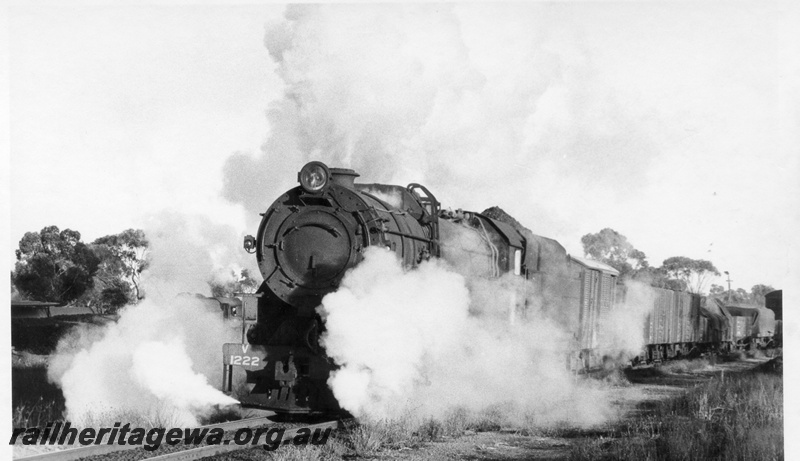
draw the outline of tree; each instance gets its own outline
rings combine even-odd
[[[765,306],[765,295],[770,292],[775,290],[772,286],[768,285],[760,284],[756,284],[751,289],[751,299],[753,303],[758,305]]]
[[[682,280],[672,278],[661,268],[648,267],[636,272],[633,277],[635,279],[651,285],[655,287],[680,291],[686,291],[687,287],[686,283]]]
[[[671,279],[680,281],[684,283],[687,291],[698,294],[703,294],[705,286],[713,276],[720,276],[719,272],[710,261],[704,260],[697,260],[681,256],[676,256],[664,260],[660,269]]]
[[[722,295],[724,295],[727,291],[723,286],[715,284],[711,284],[709,294],[713,296]]]
[[[69,229],[61,230],[56,226],[48,226],[37,232],[27,232],[20,241],[16,254],[17,261],[12,278],[13,284],[23,296],[34,300],[63,303],[67,303],[76,299],[93,286],[93,275],[97,272],[99,260],[91,248],[80,241],[80,233]]]
[[[104,306],[107,313],[114,313],[120,308],[128,304],[132,296],[130,284],[121,279],[115,279],[100,292],[100,303]]]
[[[11,301],[16,301],[21,299],[18,289],[14,286],[14,273],[15,272],[11,271],[11,280],[10,287],[11,291],[10,296]]]
[[[143,230],[137,229],[128,229],[118,234],[101,237],[92,242],[93,248],[101,258],[100,277],[106,286],[112,287],[115,279],[122,279],[130,285],[131,290],[130,301],[134,302],[143,299],[144,295],[141,288],[141,274],[148,266],[149,243]]]
[[[752,304],[752,300],[750,295],[744,288],[738,288],[732,292],[732,301],[742,304]]]
[[[581,239],[585,256],[591,257],[612,266],[620,272],[620,276],[632,275],[639,271],[645,270],[649,268],[645,253],[637,249],[629,242],[625,236],[610,228],[606,228],[595,234],[586,234]]]
[[[227,281],[223,282],[212,280],[207,282],[211,289],[212,296],[217,297],[230,297],[237,293],[254,293],[258,287],[258,282],[251,277],[248,269],[241,269],[239,276],[233,271],[230,272],[231,278]]]

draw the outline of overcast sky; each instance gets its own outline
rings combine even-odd
[[[781,288],[795,282],[800,222],[797,11],[790,3],[579,3],[447,6],[406,9],[361,6],[289,10],[280,5],[245,6],[121,6],[21,3],[10,8],[8,18],[10,209],[8,255],[24,233],[52,224],[81,231],[85,242],[132,227],[147,228],[163,212],[199,216],[233,227],[239,234],[256,233],[257,211],[266,209],[282,188],[292,186],[298,169],[311,157],[360,169],[363,181],[424,182],[448,207],[480,210],[496,204],[507,210],[535,232],[561,241],[571,253],[580,254],[580,236],[609,226],[623,234],[657,266],[665,258],[678,255],[711,260],[721,271],[730,270],[734,287],[765,283]]]

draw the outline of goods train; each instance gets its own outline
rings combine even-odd
[[[407,268],[432,258],[441,258],[466,275],[485,279],[502,278],[518,281],[519,293],[495,302],[508,304],[509,322],[525,312],[525,303],[534,302],[544,311],[557,312],[564,325],[574,325],[574,339],[565,358],[570,370],[588,370],[608,362],[613,354],[603,343],[603,323],[618,301],[630,296],[617,282],[619,274],[614,268],[596,261],[570,256],[558,241],[533,234],[500,209],[494,207],[482,213],[444,210],[429,189],[417,183],[406,186],[355,183],[358,174],[351,169],[331,168],[320,162],[309,162],[298,172],[299,185],[280,196],[263,214],[256,236],[246,236],[243,249],[255,255],[264,281],[254,295],[215,299],[227,316],[241,320],[242,342],[224,344],[223,390],[235,394],[243,405],[261,407],[289,415],[339,411],[338,404],[326,382],[335,366],[318,341],[326,328],[316,310],[325,295],[336,290],[348,270],[359,263],[369,247],[383,247],[395,253]],[[652,362],[679,356],[757,344],[766,345],[775,327],[769,323],[771,311],[707,303],[699,295],[655,289],[654,310],[645,323],[644,335],[647,345],[636,361]],[[234,371],[245,374],[245,383],[234,389]]]

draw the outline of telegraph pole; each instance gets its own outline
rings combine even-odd
[[[731,281],[730,276],[728,271],[724,271],[724,275],[725,273],[727,277],[728,289],[728,304],[730,304],[731,300]]]

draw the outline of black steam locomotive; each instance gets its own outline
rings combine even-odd
[[[448,257],[468,264],[473,273],[490,276],[511,272],[520,276],[524,273],[525,239],[509,225],[475,213],[442,213],[435,197],[423,185],[411,184],[406,187],[376,184],[354,184],[357,173],[350,169],[330,168],[319,162],[310,162],[297,174],[300,185],[280,196],[264,214],[256,237],[247,236],[243,245],[248,252],[255,253],[264,281],[255,296],[245,296],[242,303],[243,343],[224,345],[224,389],[232,392],[233,367],[244,367],[249,389],[236,395],[244,405],[254,405],[286,413],[301,413],[338,410],[338,405],[326,383],[333,365],[320,346],[319,338],[324,326],[316,310],[325,295],[336,290],[346,271],[362,261],[365,249],[371,246],[385,247],[396,253],[406,266],[414,266],[430,258]],[[456,227],[467,230],[472,238],[459,239]]]
[[[223,390],[234,393],[243,405],[266,408],[281,413],[333,412],[340,408],[326,382],[335,366],[318,343],[325,326],[316,310],[325,295],[336,290],[347,270],[360,263],[368,246],[381,246],[393,251],[408,268],[431,258],[442,258],[470,277],[498,278],[502,276],[519,278],[521,293],[506,300],[510,321],[523,310],[526,300],[535,299],[543,310],[557,310],[564,324],[576,326],[567,365],[575,371],[601,366],[609,356],[602,343],[602,320],[613,309],[615,298],[625,296],[617,287],[618,271],[602,263],[570,256],[557,241],[533,234],[497,207],[481,213],[443,210],[431,191],[419,184],[403,186],[354,183],[358,174],[351,169],[331,168],[320,162],[309,162],[298,172],[299,185],[282,195],[264,212],[256,237],[246,236],[244,250],[255,254],[264,280],[255,295],[244,295],[239,306],[232,308],[242,320],[242,342],[224,344]],[[710,350],[731,337],[724,312],[712,312],[689,295],[662,290],[645,330],[630,333],[644,336],[650,343],[639,359],[648,361],[659,360],[694,350]],[[234,370],[246,374],[243,385],[234,390]]]

